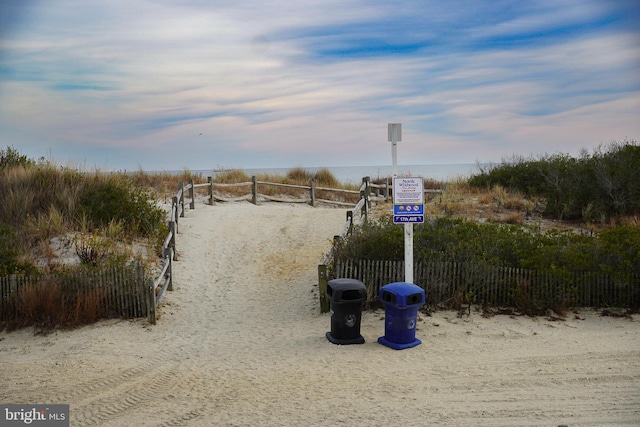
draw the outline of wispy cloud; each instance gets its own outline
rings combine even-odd
[[[538,152],[574,152],[616,139],[637,139],[640,134],[640,5],[634,0],[562,2],[546,0],[515,2],[364,1],[238,2],[189,0],[152,2],[55,0],[50,2],[5,2],[0,8],[0,23],[12,23],[0,31],[0,145],[14,144],[35,158],[49,153],[64,159],[78,157],[106,168],[202,169],[221,164],[247,167],[379,164],[387,162],[386,122],[403,122],[404,138],[398,160],[407,163],[470,162]]]

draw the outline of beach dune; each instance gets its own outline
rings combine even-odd
[[[343,229],[345,209],[311,207],[306,205],[266,203],[259,206],[240,202],[207,206],[200,203],[181,220],[177,243],[179,259],[174,265],[174,291],[167,294],[159,310],[158,325],[149,325],[146,320],[108,320],[76,330],[34,337],[32,329],[0,334],[0,403],[69,403],[72,426],[392,426],[458,425],[475,426],[640,425],[640,317],[626,318],[605,317],[585,308],[561,321],[515,316],[481,317],[478,312],[459,319],[457,312],[440,311],[419,317],[416,334],[423,344],[400,352],[375,342],[384,332],[384,310],[363,313],[361,331],[366,343],[341,347],[330,343],[324,335],[330,327],[330,316],[319,312],[316,266],[330,247],[330,240]]]

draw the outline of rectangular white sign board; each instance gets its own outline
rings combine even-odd
[[[401,123],[389,123],[388,126],[388,142],[395,142],[402,141],[402,127]]]
[[[424,182],[422,177],[393,177],[394,223],[424,223]]]

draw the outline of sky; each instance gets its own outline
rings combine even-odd
[[[0,0],[0,148],[11,146],[35,160],[42,157],[65,164],[105,170],[208,170],[219,167],[261,168],[362,166],[391,164],[391,151],[387,123],[402,123],[402,139],[398,144],[398,164],[453,164],[499,161],[511,157],[564,153],[572,155],[617,141],[640,141],[640,0],[295,0]]]

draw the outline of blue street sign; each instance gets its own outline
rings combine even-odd
[[[423,223],[424,221],[424,215],[394,215],[393,222],[396,223]]]

